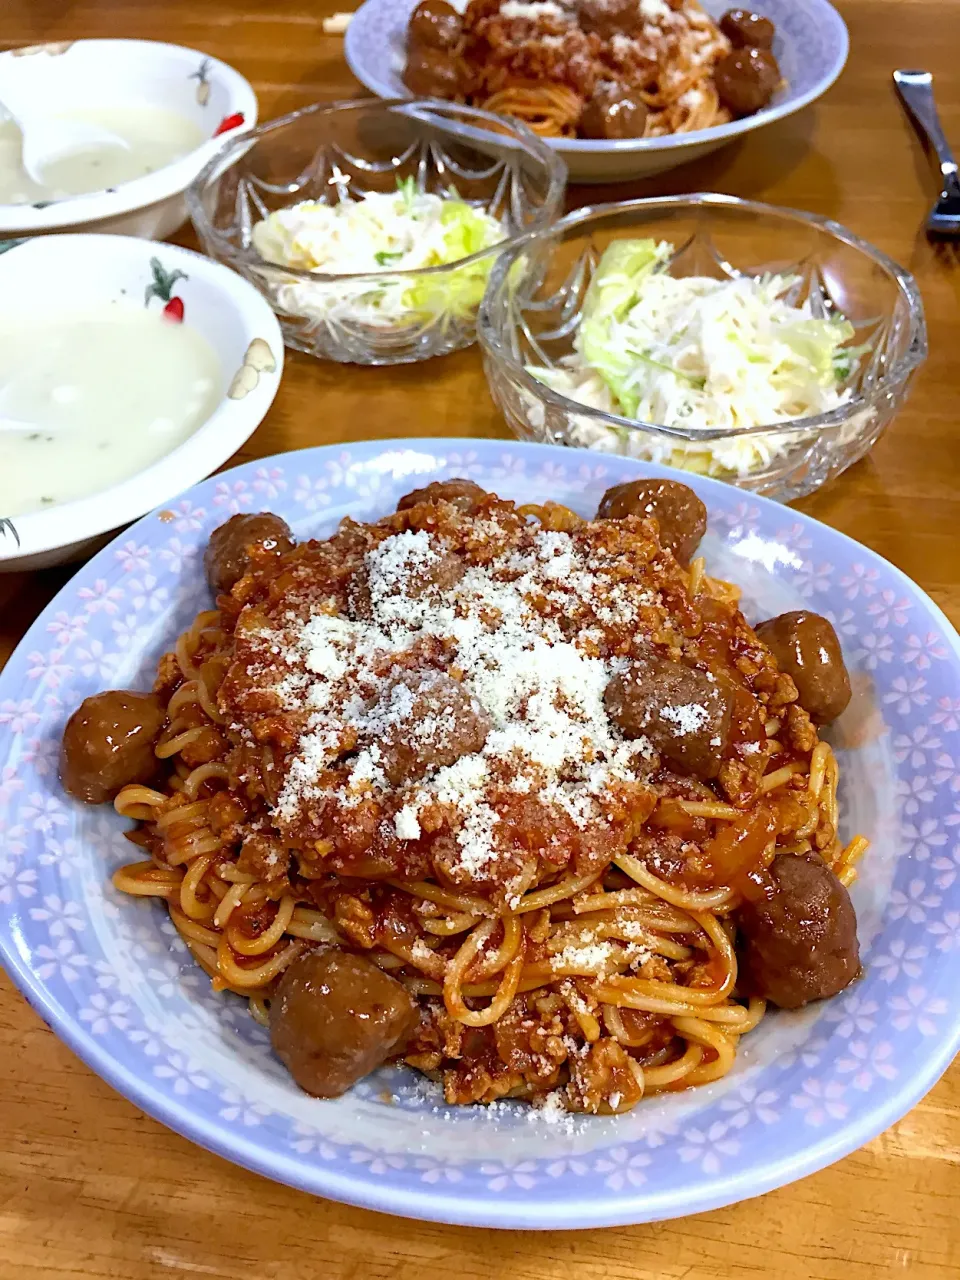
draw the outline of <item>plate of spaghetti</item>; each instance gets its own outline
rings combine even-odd
[[[828,0],[770,0],[757,11],[697,0],[392,0],[367,0],[347,29],[345,49],[350,68],[366,87],[386,99],[406,95],[463,102],[522,121],[561,151],[575,181],[602,181],[647,176],[701,156],[746,132],[797,111],[823,94],[841,73],[849,47],[845,24]]]
[[[960,776],[960,641],[931,601],[891,565],[813,520],[714,481],[568,449],[490,441],[395,441],[284,454],[210,479],[129,529],[78,573],[35,624],[1,675],[0,949],[11,976],[66,1043],[141,1108],[226,1158],[312,1192],[385,1211],[482,1226],[571,1227],[658,1220],[756,1195],[840,1158],[902,1116],[943,1071],[960,1042],[960,865],[950,837]]]

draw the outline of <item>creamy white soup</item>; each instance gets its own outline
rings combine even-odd
[[[15,516],[92,495],[134,475],[181,444],[211,415],[223,396],[224,381],[218,358],[205,338],[193,328],[131,305],[105,304],[52,319],[45,313],[4,312],[0,301],[0,516]]]
[[[0,204],[27,204],[56,200],[111,188],[160,169],[195,149],[204,137],[199,125],[176,113],[162,108],[126,106],[75,111],[62,117],[101,126],[129,143],[129,150],[114,146],[98,147],[61,157],[44,170],[42,183],[36,183],[27,176],[21,165],[21,133],[10,120],[0,120]]]

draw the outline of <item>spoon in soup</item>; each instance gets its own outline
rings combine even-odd
[[[0,88],[0,112],[10,118],[22,135],[21,165],[30,179],[39,186],[44,184],[43,172],[48,166],[65,156],[82,152],[107,148],[130,149],[130,145],[125,139],[110,131],[89,123],[54,117],[45,117],[30,109],[8,85]]]

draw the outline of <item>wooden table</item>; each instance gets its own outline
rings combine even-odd
[[[956,1280],[960,1269],[960,1061],[911,1114],[863,1150],[824,1172],[751,1203],[685,1220],[629,1229],[560,1234],[494,1233],[402,1221],[317,1200],[247,1173],[189,1144],[135,1109],[71,1055],[4,980],[0,994],[0,1278],[221,1276],[231,1280],[420,1280],[428,1274],[520,1280],[715,1280],[863,1280],[894,1273],[916,1280]],[[889,86],[894,66],[924,66],[937,73],[943,123],[960,147],[960,0],[839,0],[853,40],[850,65],[822,103],[696,165],[642,185],[571,192],[572,201],[709,188],[805,208],[840,220],[911,268],[919,281],[927,307],[932,353],[908,407],[872,456],[800,506],[896,562],[960,623],[960,456],[957,443],[960,384],[960,252],[935,252],[920,230],[934,182]],[[312,101],[354,94],[339,38],[322,36],[318,19],[336,6],[329,0],[312,7],[285,0],[5,0],[0,7],[0,47],[85,36],[121,36],[171,40],[210,52],[236,65],[254,83],[265,119]],[[325,365],[291,352],[275,406],[236,461],[312,444],[397,435],[496,435],[506,433],[487,395],[475,349],[428,365],[388,371]],[[0,663],[70,572],[50,573],[0,576]]]

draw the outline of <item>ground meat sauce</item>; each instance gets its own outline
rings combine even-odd
[[[88,803],[100,803],[112,799],[123,786],[133,783],[146,783],[152,780],[160,768],[154,749],[165,720],[164,700],[153,694],[124,691],[108,691],[87,698],[70,718],[65,729],[61,747],[59,772],[62,784],[70,794]]]
[[[855,914],[848,893],[832,871],[815,855],[779,854],[771,865],[764,895],[743,905],[738,916],[739,985],[745,993],[761,996],[782,1008],[791,1009],[838,994],[861,973]]]
[[[817,725],[829,724],[845,710],[851,698],[851,685],[836,632],[831,623],[824,617],[807,611],[797,611],[784,614],[758,624],[756,631],[758,638],[770,649],[782,671],[792,679],[797,689],[798,701]]]
[[[252,554],[277,555],[292,548],[294,544],[289,526],[281,518],[269,513],[236,514],[212,533],[204,558],[204,566],[208,582],[215,595],[229,592],[239,579],[249,572]]]
[[[728,759],[761,773],[765,760],[757,740],[775,667],[736,610],[729,606],[709,617],[686,597],[685,572],[659,557],[652,522],[635,516],[581,525],[566,536],[541,532],[511,506],[464,479],[438,483],[405,496],[396,515],[366,526],[346,521],[328,542],[303,544],[263,567],[229,610],[238,610],[234,661],[219,692],[221,709],[232,720],[250,725],[258,742],[271,747],[281,804],[275,818],[287,842],[313,866],[314,847],[321,842],[323,867],[332,873],[377,877],[438,875],[448,883],[509,895],[509,884],[542,858],[558,869],[603,865],[633,837],[626,812],[649,811],[647,776],[661,752],[695,777],[713,778]],[[373,730],[348,717],[324,751],[327,763],[319,770],[294,750],[310,718],[304,708],[288,705],[271,688],[305,689],[314,678],[306,663],[330,662],[326,643],[305,659],[303,629],[317,612],[345,619],[382,615],[407,617],[419,607],[428,621],[447,596],[420,596],[420,584],[439,563],[460,565],[457,594],[496,561],[494,596],[517,578],[511,558],[528,565],[555,548],[563,554],[531,600],[547,624],[575,638],[587,632],[589,653],[627,656],[672,690],[678,724],[658,713],[650,733],[640,735],[628,780],[614,785],[627,809],[622,819],[599,807],[589,822],[549,801],[538,786],[517,790],[514,764],[493,758],[475,783],[472,762],[446,790],[409,810],[407,782],[379,787],[359,780],[358,765],[375,777],[385,764],[396,778],[417,776],[439,744],[431,743],[420,756],[409,742],[397,757],[405,719],[381,688],[391,660],[370,666],[378,694],[357,700],[357,713]],[[438,671],[459,684],[462,678],[449,639],[423,631],[402,661],[407,671]],[[463,791],[476,795],[498,838],[495,860],[487,857],[489,830],[477,823],[465,830],[455,808]],[[655,635],[672,646],[675,658],[648,647],[644,659],[636,658],[638,637]],[[618,715],[638,729],[643,703],[624,700]],[[464,744],[485,741],[481,721],[470,712]],[[573,574],[567,554],[598,566],[591,574]],[[741,652],[756,655],[746,677],[737,667]],[[356,582],[366,581],[363,608],[356,608]],[[741,690],[739,704],[729,695],[730,684]],[[436,552],[421,551],[427,533]],[[475,750],[457,759],[478,762]],[[296,779],[309,778],[306,792]]]
[[[707,528],[707,510],[701,499],[687,486],[675,481],[651,478],[625,483],[613,487],[604,494],[597,512],[597,519],[622,519],[628,515],[649,516],[657,520],[661,544],[673,553],[681,564],[689,564]]]
[[[270,1006],[270,1032],[273,1049],[305,1093],[328,1099],[342,1095],[351,1085],[402,1051],[420,1020],[416,1003],[401,984],[365,958],[352,953],[333,949],[309,952],[297,959],[284,972]]]

